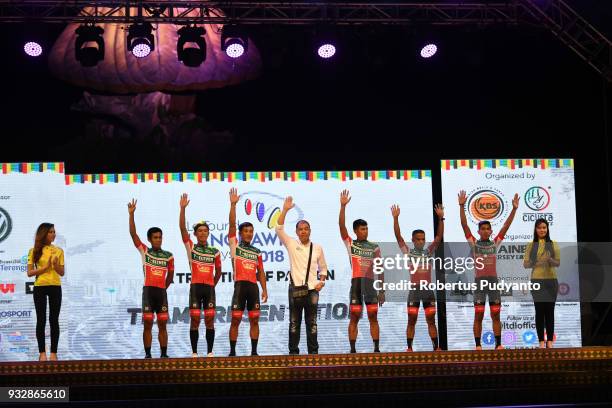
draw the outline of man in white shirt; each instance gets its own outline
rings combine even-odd
[[[321,246],[310,242],[310,224],[305,220],[300,220],[296,225],[297,239],[291,237],[284,231],[284,223],[286,215],[294,206],[292,197],[287,197],[284,202],[282,211],[279,217],[276,232],[281,241],[286,248],[289,256],[290,264],[289,302],[290,314],[289,341],[289,354],[299,354],[299,345],[301,329],[302,313],[304,312],[305,316],[307,335],[307,346],[309,354],[318,354],[317,327],[317,319],[319,292],[324,287],[327,274],[327,266]],[[294,288],[308,284],[308,295],[301,297],[294,297]],[[312,252],[307,282],[306,280],[311,244]]]

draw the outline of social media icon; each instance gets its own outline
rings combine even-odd
[[[516,342],[516,334],[512,331],[508,331],[510,332],[504,332],[503,335],[503,343],[507,345],[514,345]]]
[[[491,345],[495,343],[495,337],[493,332],[489,331],[488,331],[483,334],[482,339],[483,343],[487,345]]]
[[[537,341],[537,337],[535,333],[532,331],[527,331],[523,333],[523,342],[527,344],[532,344],[536,342]]]

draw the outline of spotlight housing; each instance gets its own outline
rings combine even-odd
[[[225,25],[222,30],[221,39],[221,49],[231,58],[238,58],[245,54],[248,50],[248,38],[243,29],[236,25]]]
[[[147,22],[138,22],[131,25],[128,30],[127,43],[128,51],[132,52],[133,55],[138,58],[142,58],[148,56],[155,49],[154,38],[152,33],[153,29],[151,23]]]
[[[184,65],[191,67],[198,67],[206,60],[206,43],[204,38],[205,30],[203,27],[195,26],[186,26],[181,28],[177,32],[179,36],[177,43],[177,56],[179,61],[183,62]]]
[[[104,33],[104,29],[93,24],[85,24],[80,26],[75,30],[76,34],[75,45],[75,59],[80,62],[82,66],[89,67],[93,67],[103,60],[105,55],[105,44],[102,35]]]

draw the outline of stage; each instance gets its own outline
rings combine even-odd
[[[322,405],[353,401],[393,404],[409,399],[412,403],[444,405],[540,404],[575,403],[597,405],[612,401],[612,347],[587,347],[583,348],[542,350],[534,349],[487,351],[458,351],[366,354],[349,355],[345,354],[321,355],[152,359],[148,360],[107,360],[0,363],[1,382],[5,386],[70,386],[70,401],[95,405],[147,406],[162,400],[172,401],[174,406],[208,400],[222,401],[229,405],[240,404],[274,406]]]

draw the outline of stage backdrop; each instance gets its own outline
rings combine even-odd
[[[163,229],[163,248],[174,253],[176,269],[174,283],[168,290],[169,312],[169,354],[176,357],[190,356],[188,294],[188,264],[178,225],[180,194],[188,193],[191,201],[185,212],[188,226],[205,219],[210,226],[210,244],[221,249],[224,275],[216,287],[217,302],[215,354],[226,355],[229,351],[229,322],[233,283],[229,280],[231,269],[227,239],[230,187],[236,187],[241,197],[237,207],[238,222],[251,221],[255,227],[254,245],[261,249],[267,277],[269,300],[262,308],[258,351],[262,354],[287,354],[289,316],[287,288],[288,257],[275,232],[274,226],[285,196],[293,196],[296,206],[288,215],[286,222],[288,232],[294,236],[296,220],[307,219],[312,226],[312,239],[323,246],[330,271],[330,279],[320,294],[319,331],[320,353],[348,353],[348,306],[351,274],[346,250],[340,238],[338,227],[339,196],[342,189],[349,189],[353,198],[347,208],[347,226],[352,235],[352,220],[363,217],[369,224],[369,237],[374,242],[394,241],[390,206],[395,202],[402,206],[402,222],[407,232],[414,225],[422,227],[431,237],[433,216],[430,171],[397,171],[207,173],[67,175],[67,211],[69,215],[67,259],[69,282],[65,292],[62,318],[69,321],[69,345],[63,353],[65,357],[76,359],[105,358],[139,358],[143,356],[141,301],[143,279],[140,257],[129,236],[127,203],[132,197],[138,200],[135,218],[139,236],[145,241],[147,228],[157,225]],[[381,351],[400,351],[405,349],[406,299],[401,302],[389,302],[380,308]],[[374,350],[366,317],[360,322],[357,349],[362,352]],[[250,353],[248,321],[243,319],[237,349],[239,356]],[[431,348],[425,327],[419,326],[416,347],[424,351]],[[160,354],[154,328],[153,354]],[[205,339],[200,336],[199,352],[206,350]],[[301,352],[307,351],[303,326]]]
[[[65,197],[65,181],[63,163],[0,163],[0,361],[29,360],[37,357],[38,350],[35,335],[35,314],[32,293],[34,278],[26,278],[28,250],[33,247],[36,228],[43,222],[50,222],[55,224],[57,234],[55,244],[62,248],[66,248]],[[60,322],[60,327],[63,332],[59,345],[60,350],[67,350],[69,342],[68,321],[64,315]],[[50,346],[49,335],[49,324],[46,329],[47,350]],[[70,280],[68,275],[64,281]]]
[[[559,243],[561,248],[561,264],[558,269],[559,291],[555,315],[556,347],[581,347],[581,335],[577,252],[575,244],[577,240],[573,159],[506,159],[501,160],[442,160],[442,178],[443,200],[446,207],[446,255],[465,256],[469,251],[460,223],[457,196],[460,190],[467,191],[466,215],[473,234],[477,238],[477,223],[484,219],[490,220],[494,236],[498,232],[512,208],[512,198],[516,192],[521,199],[515,218],[497,255],[497,271],[500,278],[507,282],[529,282],[530,270],[523,268],[523,253],[526,244],[533,240],[535,219],[544,218],[550,222],[551,238]],[[536,347],[538,343],[535,329],[534,310],[531,295],[527,292],[515,292],[502,292],[502,342],[508,348]],[[447,293],[447,328],[449,349],[473,349],[475,344],[471,328],[474,314],[472,294],[465,292]],[[488,304],[483,325],[482,342],[483,348],[494,348],[494,339]],[[461,274],[446,270],[446,282],[474,282],[473,271]],[[478,202],[484,205],[470,205]]]

